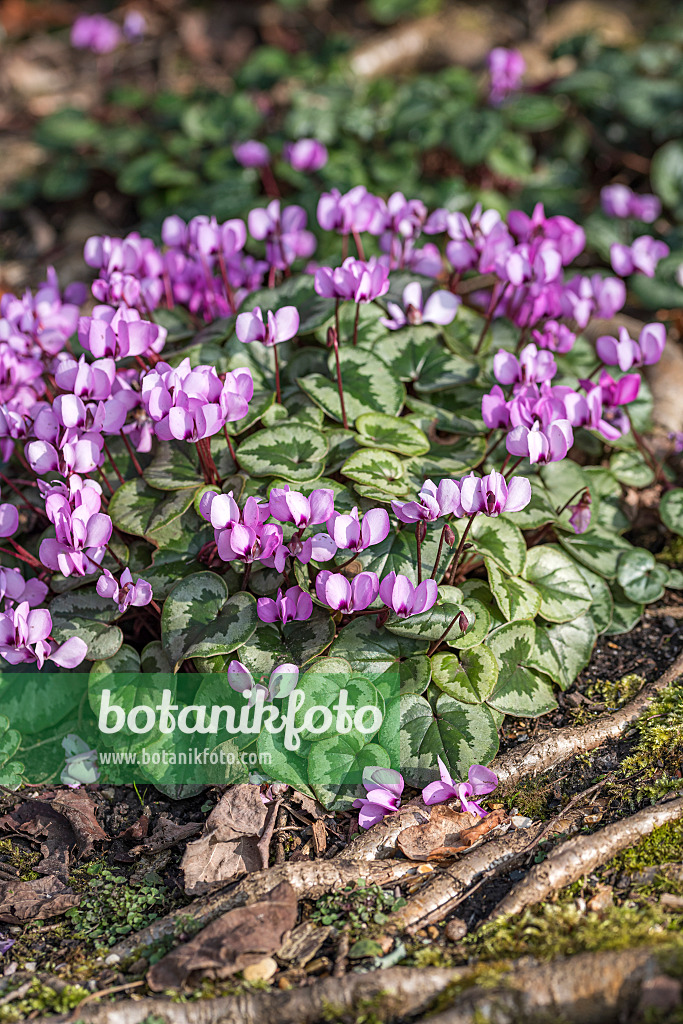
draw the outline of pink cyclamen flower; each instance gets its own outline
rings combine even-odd
[[[270,161],[270,156],[269,151],[266,145],[255,140],[248,140],[243,143],[233,146],[233,154],[238,163],[247,168],[259,168],[267,166]]]
[[[142,319],[137,310],[122,306],[117,309],[107,305],[95,306],[92,316],[81,317],[78,322],[78,339],[81,345],[98,359],[113,358],[117,360],[131,356],[140,356],[150,351],[158,354],[163,349],[168,332],[164,327]]]
[[[489,96],[491,104],[498,105],[511,94],[518,90],[526,68],[526,62],[519,51],[496,46],[488,55],[487,64],[491,79]]]
[[[581,534],[587,531],[590,525],[591,517],[591,497],[590,492],[587,488],[577,504],[569,505],[568,508],[571,513],[569,521],[576,535]]]
[[[10,537],[18,530],[19,520],[18,509],[13,505],[9,503],[2,503],[0,506],[0,538],[5,538]]]
[[[670,249],[664,242],[657,240],[650,236],[644,235],[635,239],[630,247],[619,243],[612,244],[610,248],[610,259],[613,270],[621,277],[629,276],[635,272],[639,272],[648,277],[653,278],[659,261],[669,255]]]
[[[133,41],[141,38],[145,35],[147,28],[146,20],[143,14],[137,10],[129,10],[125,16],[123,26],[123,34],[128,41]]]
[[[298,586],[294,586],[287,589],[284,595],[280,589],[275,600],[268,598],[259,598],[257,602],[257,613],[260,620],[266,623],[273,623],[278,622],[285,624],[291,621],[304,621],[310,618],[313,609],[312,598]]]
[[[391,500],[392,509],[397,518],[403,523],[432,522],[444,516],[462,514],[460,503],[460,493],[458,484],[455,480],[445,479],[440,482],[437,487],[432,480],[426,480],[420,490],[417,501],[407,501]]]
[[[353,551],[359,553],[368,547],[379,543],[387,537],[390,527],[390,520],[386,510],[378,508],[368,510],[360,521],[358,508],[354,507],[349,515],[333,512],[327,522],[327,531],[340,549]]]
[[[236,334],[239,341],[245,343],[259,341],[268,348],[294,337],[299,329],[300,318],[297,309],[293,306],[285,306],[274,312],[267,310],[265,322],[261,308],[257,306],[251,311],[239,314],[236,320]]]
[[[425,804],[430,805],[443,802],[457,797],[461,803],[463,811],[476,813],[481,817],[485,817],[487,812],[471,797],[487,794],[494,791],[498,784],[498,778],[494,772],[482,765],[472,765],[469,769],[467,783],[458,783],[454,781],[441,758],[437,756],[440,775],[440,780],[430,784],[423,790],[422,797]]]
[[[249,402],[253,395],[253,381],[248,368],[239,368],[226,374],[224,380],[220,379],[214,367],[207,365],[191,366],[190,359],[186,358],[175,368],[164,362],[160,362],[142,377],[141,386],[142,399],[147,413],[154,422],[156,435],[163,440],[189,440],[194,442],[214,435],[228,422],[240,419],[247,414]]]
[[[622,218],[632,217],[646,223],[652,223],[658,218],[661,212],[661,203],[655,195],[634,193],[628,186],[617,183],[603,188],[600,195],[601,205],[607,216]]]
[[[73,636],[57,647],[48,639],[52,630],[51,614],[45,609],[30,609],[28,602],[24,601],[16,607],[0,614],[0,656],[12,665],[36,662],[41,669],[47,658],[66,668],[74,668],[82,662],[87,652],[87,645],[81,638]]]
[[[560,323],[556,320],[549,320],[540,328],[532,331],[532,336],[538,347],[562,354],[569,352],[575,343],[576,335],[565,325]]]
[[[328,151],[323,144],[314,139],[304,138],[292,143],[287,143],[283,149],[283,158],[291,165],[293,169],[302,172],[315,172],[324,166],[328,159]]]
[[[507,385],[515,383],[539,383],[553,378],[557,370],[556,364],[552,352],[543,349],[539,351],[534,343],[530,343],[523,348],[519,357],[504,349],[499,349],[494,357],[493,364],[494,373],[500,384]]]
[[[558,418],[543,426],[537,419],[531,427],[521,424],[513,428],[506,437],[506,447],[509,454],[519,457],[528,457],[531,464],[555,462],[565,458],[573,442],[573,430],[570,421],[565,418]]]
[[[424,580],[416,586],[404,575],[398,575],[392,570],[381,582],[379,588],[379,595],[384,604],[393,611],[399,618],[406,618],[430,610],[436,602],[438,595],[438,587],[436,581],[432,579]]]
[[[347,613],[364,610],[372,604],[379,592],[379,581],[375,572],[362,572],[356,575],[351,581],[341,574],[323,570],[318,575],[316,581],[316,593],[318,598],[322,603],[335,610]]]
[[[359,810],[359,824],[361,828],[368,829],[388,815],[397,811],[401,803],[401,797],[404,787],[404,781],[400,773],[394,770],[377,766],[364,768],[362,782],[367,792],[367,796],[354,800],[353,807]]]
[[[494,517],[504,512],[509,513],[520,511],[528,505],[531,499],[531,485],[526,477],[513,477],[507,483],[502,473],[495,471],[479,479],[472,473],[466,476],[460,481],[461,503],[464,514],[468,516],[481,513]]]
[[[319,525],[327,522],[334,510],[334,490],[326,488],[313,489],[308,497],[299,492],[290,490],[288,484],[281,488],[272,488],[269,494],[268,503],[271,516],[281,522],[292,522],[300,529],[312,525]]]
[[[72,25],[71,34],[71,46],[80,49],[88,49],[97,54],[106,54],[115,50],[121,40],[121,31],[118,25],[103,15],[98,14],[92,15],[80,15]]]
[[[250,672],[243,664],[236,660],[232,660],[228,666],[227,675],[228,683],[232,689],[241,694],[248,700],[248,706],[252,707],[260,695],[264,701],[270,702],[274,699],[284,699],[296,688],[299,676],[299,667],[287,663],[276,666],[271,673],[267,687],[263,682],[255,682]]]
[[[47,584],[35,578],[24,580],[20,569],[0,568],[0,600],[4,600],[5,610],[13,604],[25,602],[31,607],[36,607],[44,601],[49,591]]]
[[[643,326],[640,333],[638,342],[634,341],[630,336],[627,329],[623,327],[619,328],[619,339],[609,336],[602,336],[597,339],[596,350],[599,357],[606,365],[617,366],[625,373],[633,367],[639,367],[643,365],[652,365],[658,362],[663,353],[666,342],[666,329],[662,323],[651,323]]]
[[[436,290],[424,303],[421,285],[417,282],[411,282],[404,289],[402,295],[403,308],[396,303],[389,301],[387,305],[389,317],[379,319],[383,325],[392,330],[397,330],[406,325],[416,325],[427,323],[446,325],[452,323],[462,299],[447,290]]]
[[[134,585],[130,569],[126,567],[121,574],[119,583],[107,569],[102,570],[104,574],[99,578],[96,585],[97,592],[101,597],[110,598],[118,604],[119,612],[124,613],[129,606],[144,606],[150,603],[153,595],[151,584],[139,577]]]

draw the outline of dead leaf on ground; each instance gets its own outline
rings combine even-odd
[[[69,873],[69,851],[76,846],[76,836],[69,822],[46,801],[30,800],[25,802],[0,818],[0,829],[7,829],[40,843],[40,850],[43,859],[34,867],[37,872],[44,875],[55,875],[63,881],[67,880]]]
[[[55,876],[49,876],[26,882],[20,881],[0,882],[0,921],[12,924],[21,924],[31,919],[57,916],[78,905],[81,897],[74,893]]]
[[[86,856],[93,851],[95,842],[102,841],[108,841],[108,837],[97,821],[95,815],[96,808],[93,800],[89,793],[84,789],[60,791],[52,802],[52,807],[63,815],[69,822],[75,834],[80,856]]]
[[[142,843],[133,848],[132,853],[136,854],[141,852],[148,853],[155,853],[169,849],[200,831],[204,826],[202,822],[190,822],[186,824],[180,824],[169,818],[162,815],[158,819],[151,834],[145,838]]]
[[[448,859],[469,848],[483,836],[494,828],[506,818],[506,812],[502,809],[492,810],[485,818],[481,818],[474,812],[459,812],[446,805],[437,805],[432,808],[429,822],[408,827],[399,833],[396,842],[402,853],[411,860],[420,861]]]
[[[274,953],[279,950],[285,934],[293,929],[297,916],[297,899],[295,891],[288,882],[281,882],[259,902],[231,910],[210,924],[189,942],[173,950],[151,968],[147,975],[148,986],[154,991],[178,988],[188,981],[192,982],[204,977],[222,979],[230,976]]]
[[[184,873],[186,891],[193,894],[202,893],[216,884],[228,882],[237,874],[259,870],[267,866],[258,844],[265,830],[268,814],[268,810],[261,798],[259,785],[240,784],[232,787],[225,793],[207,820],[204,834],[195,842],[188,844],[180,866]]]

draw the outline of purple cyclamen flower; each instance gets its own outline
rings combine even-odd
[[[139,10],[129,10],[125,16],[123,26],[123,34],[127,40],[132,41],[142,38],[145,34],[147,29],[147,24],[144,16]]]
[[[248,669],[243,664],[236,660],[232,660],[228,665],[227,676],[230,687],[248,699],[248,706],[252,707],[261,694],[264,702],[270,702],[274,699],[284,699],[297,687],[299,675],[299,667],[287,663],[276,666],[271,673],[267,687],[263,682],[256,683]]]
[[[292,143],[287,143],[283,149],[283,157],[295,170],[308,173],[317,171],[327,163],[328,157],[328,151],[323,144],[314,139],[304,138]]]
[[[121,40],[121,31],[117,24],[100,14],[80,15],[73,24],[71,30],[71,46],[80,49],[88,49],[97,54],[106,54],[115,50]]]
[[[41,669],[46,659],[50,659],[62,667],[73,668],[82,662],[87,652],[87,644],[77,636],[72,637],[56,648],[49,639],[52,629],[51,615],[47,609],[30,609],[28,602],[23,602],[16,607],[0,614],[0,656],[12,665],[36,662]]]
[[[2,503],[0,506],[0,538],[5,538],[10,537],[18,530],[19,520],[18,509],[13,505],[9,503]]]
[[[334,511],[334,490],[326,488],[313,489],[308,497],[297,491],[291,491],[286,484],[283,488],[272,488],[269,494],[268,501],[271,516],[281,522],[292,522],[300,529],[312,525],[319,525],[327,522]]]
[[[534,343],[530,343],[523,348],[519,357],[504,349],[499,349],[493,359],[493,367],[496,378],[503,385],[518,383],[524,384],[541,382],[552,379],[557,372],[557,368],[552,352],[543,349],[539,351]]]
[[[368,547],[379,543],[387,537],[390,527],[389,517],[386,510],[377,508],[368,510],[360,522],[357,506],[348,514],[342,514],[334,511],[327,522],[327,531],[340,549],[353,551],[357,553],[364,550]]]
[[[458,484],[455,480],[445,479],[440,482],[437,487],[432,480],[426,480],[420,489],[417,501],[407,501],[391,500],[392,509],[397,518],[403,523],[428,522],[433,522],[442,517],[454,514],[458,516],[462,514],[460,503],[460,493]]]
[[[82,576],[96,571],[104,556],[112,531],[112,522],[109,516],[103,513],[92,513],[87,504],[81,504],[72,511],[69,501],[61,494],[53,493],[46,498],[45,505],[46,515],[55,528],[55,539],[47,538],[41,542],[39,552],[40,560],[46,567],[67,577],[73,573]]]
[[[519,51],[496,46],[488,55],[487,64],[491,79],[489,99],[492,104],[498,105],[511,94],[518,90],[526,68],[526,62]]]
[[[661,203],[655,195],[634,193],[628,186],[621,184],[614,184],[603,188],[600,195],[601,205],[607,216],[622,218],[632,217],[646,223],[652,223],[658,218],[661,212]]]
[[[497,516],[504,512],[511,513],[520,511],[528,505],[531,499],[531,485],[526,477],[512,477],[508,484],[502,474],[495,471],[479,479],[472,472],[460,481],[461,504],[464,514],[469,516],[481,513],[488,516]]]
[[[45,599],[49,590],[47,584],[35,578],[24,580],[20,569],[0,568],[0,599],[5,601],[5,610],[13,604],[25,602],[32,608],[41,604]]]
[[[192,367],[188,356],[175,369],[162,361],[142,377],[142,399],[147,413],[155,423],[156,435],[163,440],[189,440],[194,442],[215,435],[227,422],[240,419],[247,414],[249,402],[253,395],[253,381],[249,370],[243,367],[227,373],[222,382],[213,366],[205,365]]]
[[[121,574],[119,583],[107,569],[103,570],[104,575],[99,578],[96,585],[97,592],[101,597],[110,598],[118,604],[119,612],[124,613],[129,606],[144,606],[150,603],[153,595],[151,584],[139,577],[134,585],[130,569],[126,567]]]
[[[569,521],[576,534],[581,534],[587,531],[590,525],[591,517],[591,495],[587,488],[577,504],[567,506],[571,513]]]
[[[285,624],[291,621],[304,621],[311,617],[313,607],[312,598],[298,586],[294,586],[287,589],[284,594],[279,589],[275,600],[268,598],[259,598],[257,602],[257,615],[262,622],[271,623],[279,622]]]
[[[656,240],[652,236],[644,235],[635,239],[630,247],[619,243],[612,244],[610,248],[610,260],[613,270],[621,277],[625,277],[637,271],[650,278],[654,276],[658,262],[665,257],[669,255],[670,249],[664,242]]]
[[[628,374],[616,381],[603,370],[598,383],[587,381],[580,381],[586,391],[586,398],[589,406],[590,416],[587,426],[598,431],[608,440],[615,440],[630,430],[630,423],[627,413],[620,407],[635,401],[638,395],[641,379],[640,374]]]
[[[402,295],[403,308],[394,302],[388,301],[387,306],[389,317],[379,319],[382,324],[392,330],[397,330],[408,324],[413,325],[428,323],[443,325],[450,324],[455,317],[458,308],[462,300],[451,292],[444,290],[438,290],[432,293],[427,300],[423,302],[422,286],[417,282],[411,282],[404,289]]]
[[[249,564],[259,560],[267,564],[269,560],[275,556],[283,544],[283,534],[281,526],[273,524],[260,525],[256,524],[249,526],[244,521],[222,530],[216,530],[215,537],[219,555],[223,561],[239,560]],[[245,505],[243,517],[247,510]],[[247,504],[253,499],[248,499]]]
[[[280,199],[274,199],[265,207],[252,209],[248,215],[248,229],[253,238],[265,241],[266,251],[266,258],[271,267],[286,271],[297,258],[307,259],[314,253],[316,245],[315,236],[306,229],[307,221],[306,211],[298,205],[292,205],[282,208]]]
[[[245,343],[259,341],[268,348],[294,337],[299,329],[300,318],[297,309],[293,306],[285,306],[274,312],[267,311],[265,321],[260,307],[256,306],[252,311],[239,314],[236,320],[236,334],[239,341]]]
[[[343,574],[322,570],[318,575],[316,581],[316,595],[321,602],[334,610],[349,613],[366,609],[377,597],[379,590],[379,581],[375,572],[362,572],[358,574],[350,581]]]
[[[364,768],[362,782],[367,792],[367,796],[354,800],[353,807],[359,810],[359,824],[361,828],[368,829],[388,815],[396,812],[401,805],[401,797],[404,787],[404,780],[398,771],[377,766]]]
[[[137,310],[122,306],[118,309],[105,305],[95,306],[92,317],[81,317],[78,322],[78,339],[81,345],[99,359],[112,357],[117,360],[130,356],[140,356],[150,351],[158,354],[163,349],[168,331],[163,327],[149,321],[142,320]]]
[[[472,765],[469,769],[467,783],[458,783],[454,781],[441,758],[437,756],[440,775],[440,780],[430,784],[423,790],[422,797],[425,804],[430,805],[443,802],[457,797],[461,803],[464,812],[475,812],[481,817],[485,817],[487,812],[471,797],[487,794],[494,791],[498,784],[498,778],[494,772],[482,765]]]
[[[336,188],[327,193],[323,193],[320,197],[317,208],[317,217],[320,227],[326,231],[336,231],[341,234],[359,233],[365,231],[378,236],[384,229],[386,222],[386,205],[382,199],[368,192],[364,186],[359,185],[342,195]]]
[[[270,156],[269,151],[266,145],[255,140],[248,140],[243,143],[233,146],[233,154],[238,163],[247,168],[259,168],[267,166],[270,161]]]
[[[573,432],[571,423],[565,418],[558,418],[544,426],[537,420],[528,428],[524,423],[514,427],[506,436],[506,445],[508,453],[520,457],[528,457],[531,464],[560,461],[565,458],[573,442]]]
[[[666,329],[660,322],[643,325],[637,342],[630,338],[627,328],[619,327],[619,339],[609,336],[602,336],[597,339],[596,350],[599,358],[609,366],[619,366],[623,373],[634,367],[645,365],[652,365],[658,362],[662,355],[666,342]]]
[[[532,336],[539,348],[563,354],[571,351],[577,337],[566,325],[552,319],[545,322],[542,328],[533,330]]]
[[[97,359],[91,363],[87,363],[84,355],[77,361],[65,353],[64,358],[60,359],[54,373],[56,384],[61,390],[72,393],[85,401],[96,400],[105,400],[111,396],[113,384],[116,377],[116,367],[114,359],[110,358]]]
[[[436,602],[438,595],[438,587],[436,581],[432,579],[424,580],[415,587],[405,575],[397,575],[393,570],[380,582],[379,595],[384,604],[393,611],[399,618],[406,618],[430,610]]]

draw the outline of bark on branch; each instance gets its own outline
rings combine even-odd
[[[657,679],[643,687],[636,697],[615,713],[579,727],[558,729],[547,733],[539,739],[526,744],[496,759],[491,766],[498,776],[500,782],[510,788],[526,777],[546,770],[576,754],[593,750],[608,740],[620,737],[646,709],[656,696],[683,672],[683,651],[668,669]]]
[[[613,823],[590,835],[582,835],[567,841],[550,853],[546,859],[532,868],[521,882],[512,889],[498,904],[489,916],[489,921],[503,914],[516,914],[589,873],[660,826],[679,819],[683,814],[683,798],[678,798],[658,805],[645,808],[629,817]]]

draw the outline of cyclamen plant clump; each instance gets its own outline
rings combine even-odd
[[[385,199],[361,187],[321,194],[312,227],[303,208],[273,198],[241,219],[167,217],[158,243],[138,235],[90,238],[84,248],[95,306],[81,316],[84,287],[60,291],[53,270],[37,293],[0,299],[0,446],[4,502],[0,507],[0,654],[6,661],[92,671],[176,671],[184,666],[218,674],[251,705],[315,687],[328,669],[329,706],[334,704],[336,671],[363,678],[365,700],[383,707],[385,723],[373,734],[308,739],[297,761],[295,783],[333,804],[342,783],[365,772],[361,825],[397,809],[404,782],[423,788],[426,802],[454,798],[475,814],[497,780],[489,770],[504,715],[536,717],[555,708],[554,686],[566,688],[589,660],[598,633],[626,632],[665,588],[683,585],[681,575],[647,559],[622,536],[629,524],[618,504],[624,486],[670,485],[642,437],[649,392],[638,370],[659,360],[667,338],[662,323],[645,324],[635,341],[624,328],[599,336],[595,350],[581,333],[592,319],[611,319],[627,301],[623,275],[655,273],[664,243],[640,237],[611,256],[613,268],[571,269],[589,262],[583,229],[568,217],[543,211],[431,210],[398,192]],[[652,196],[604,192],[604,210],[614,217],[657,218]],[[496,103],[517,87],[523,66],[508,53],[491,64]],[[327,159],[324,147],[308,138],[285,153],[294,170],[313,172]],[[269,168],[268,149],[252,140],[234,151],[244,166]],[[386,749],[400,726],[400,776]],[[325,234],[325,250],[337,258],[315,261],[316,245]]]

